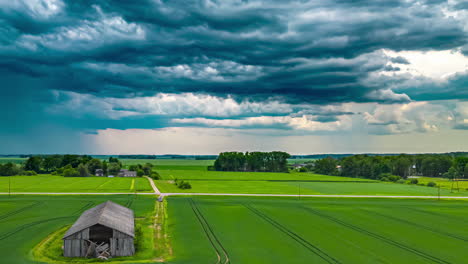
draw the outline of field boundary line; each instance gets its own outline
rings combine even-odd
[[[442,263],[449,264],[450,262],[439,258],[414,248],[408,246],[402,243],[370,231],[355,225],[351,224],[332,216],[323,213],[318,211],[311,208],[302,206],[304,210],[317,216],[330,220],[335,223],[348,228],[357,232],[374,238],[386,243],[414,254],[436,263]]]
[[[280,223],[259,210],[255,208],[249,204],[244,204],[242,205],[251,211],[259,217],[267,222],[272,225],[280,231],[284,233],[294,240],[319,257],[328,263],[335,263],[340,264],[338,263],[342,263],[336,259],[328,254],[324,251],[302,237],[296,233],[292,231]]]

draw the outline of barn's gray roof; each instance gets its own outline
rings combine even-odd
[[[66,233],[64,236],[64,238],[74,234],[94,225],[99,224],[103,225],[121,232],[133,237],[134,237],[134,212],[130,209],[110,201],[100,204],[93,208],[86,210]]]

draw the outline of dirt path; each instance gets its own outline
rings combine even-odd
[[[156,186],[152,178],[151,178],[147,176],[144,177],[147,178],[150,183],[151,186],[156,194],[161,194],[161,193],[157,187]]]

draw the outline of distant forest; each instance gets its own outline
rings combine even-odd
[[[410,176],[443,177],[450,178],[461,178],[468,177],[468,158],[462,155],[442,154],[425,154],[411,155],[401,154],[399,155],[376,156],[364,155],[354,155],[338,159],[331,157],[322,158],[309,163],[305,167],[306,169],[320,174],[345,176],[350,177],[359,177],[373,179],[385,179],[393,176],[397,176],[403,178]]]
[[[287,160],[291,155],[285,152],[275,151],[273,152],[226,152],[220,153],[217,159],[216,159],[212,168],[217,171],[239,171],[262,172],[288,172],[288,167]]]

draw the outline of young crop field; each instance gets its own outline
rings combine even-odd
[[[275,263],[351,263],[465,263],[468,254],[465,249],[468,245],[468,227],[465,222],[468,215],[468,203],[463,201],[450,201],[398,199],[325,199],[245,198],[169,197],[168,202],[168,217],[174,257],[169,263],[240,263],[244,264]]]
[[[439,194],[438,188],[416,185],[389,183],[367,179],[333,176],[297,172],[283,173],[253,172],[228,172],[212,171],[197,169],[181,169],[175,165],[170,169],[156,169],[161,176],[161,180],[156,181],[158,188],[163,192],[179,193],[179,192],[202,193],[235,193],[258,194],[315,194],[346,195],[423,195],[433,196]],[[461,188],[456,192],[451,192],[451,190],[446,188],[440,188],[440,195],[445,196],[455,196],[468,195],[466,188]],[[192,187],[191,189],[183,190],[178,188],[174,183],[175,179],[189,181]]]
[[[113,178],[101,177],[68,177],[48,175],[40,175],[36,176],[22,176],[0,177],[0,192],[8,192],[10,183],[11,192],[65,192],[81,192],[83,193],[88,192],[111,193],[115,192],[117,193],[148,192],[152,192],[151,186],[146,178],[131,178],[117,177]]]
[[[67,227],[73,223],[83,211],[108,200],[114,201],[130,208],[134,210],[138,227],[140,222],[144,223],[151,220],[154,208],[155,201],[154,197],[146,196],[137,196],[131,195],[85,196],[34,196],[30,195],[24,196],[0,196],[0,245],[1,263],[16,264],[45,263],[36,259],[38,252],[32,250],[35,248],[50,235],[59,230],[65,231]],[[154,258],[153,231],[144,224],[144,232],[145,240],[140,240],[138,245],[141,250],[131,259],[150,259]],[[53,255],[59,259],[61,252],[61,240],[59,236],[54,242],[58,245],[44,248],[45,255]]]

